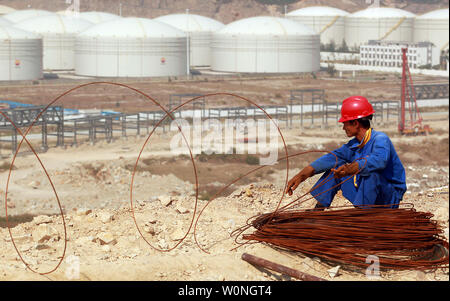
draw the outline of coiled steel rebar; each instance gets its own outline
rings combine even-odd
[[[380,206],[363,208],[339,207],[324,211],[304,210],[287,210],[259,215],[249,222],[256,229],[255,233],[242,235],[244,240],[252,240],[266,243],[290,250],[299,252],[312,257],[316,256],[334,262],[351,265],[362,268],[367,268],[371,262],[366,262],[369,255],[376,255],[379,259],[380,268],[402,270],[410,269],[421,270],[432,270],[439,268],[448,267],[449,262],[448,243],[442,235],[443,231],[441,226],[433,219],[431,213],[417,212],[411,204],[403,204],[397,210]]]

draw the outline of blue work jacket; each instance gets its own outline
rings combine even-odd
[[[355,138],[351,139],[350,141],[332,152],[337,156],[338,160],[336,168],[346,163],[358,162],[360,171],[358,175],[361,177],[367,176],[372,173],[377,172],[389,182],[396,190],[398,199],[401,199],[406,190],[405,170],[401,162],[389,137],[384,133],[376,131],[372,129],[370,140],[360,149],[358,147],[361,143]],[[315,169],[315,173],[318,174],[328,170],[334,167],[336,163],[336,157],[331,154],[326,154],[310,164]]]

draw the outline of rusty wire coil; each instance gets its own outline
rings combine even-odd
[[[338,207],[325,211],[303,210],[284,210],[260,215],[252,219],[247,226],[252,226],[257,230],[250,234],[242,235],[243,240],[262,242],[293,251],[300,252],[306,256],[319,257],[325,260],[366,269],[370,265],[365,261],[369,255],[376,255],[379,259],[380,268],[385,269],[406,270],[410,269],[419,270],[431,270],[448,267],[449,263],[448,243],[442,235],[443,231],[441,226],[433,219],[431,213],[419,212],[415,210],[412,204],[403,204],[397,209],[393,209],[382,206],[374,206],[366,208]]]

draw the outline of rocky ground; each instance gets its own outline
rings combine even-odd
[[[208,201],[202,198],[195,202],[195,185],[189,159],[173,158],[167,148],[168,137],[157,135],[152,142],[152,148],[144,151],[136,173],[132,179],[136,157],[145,139],[141,137],[118,140],[110,144],[102,143],[63,149],[52,149],[40,155],[57,193],[58,200],[42,168],[32,154],[17,156],[9,182],[6,208],[2,206],[0,220],[0,280],[263,280],[295,280],[278,273],[260,270],[240,259],[245,252],[333,281],[354,280],[368,280],[363,272],[341,267],[338,274],[334,276],[329,270],[339,265],[326,263],[319,258],[311,258],[292,252],[282,251],[265,244],[239,245],[240,237],[230,236],[233,231],[242,226],[253,216],[274,210],[281,198],[286,179],[286,170],[280,163],[246,183],[238,183],[232,187],[232,192],[213,201],[206,207],[196,225],[197,217]],[[448,123],[440,121],[432,124],[433,128],[441,129],[433,135],[421,137],[403,137],[396,135],[391,127],[379,129],[390,133],[406,169],[408,186],[403,203],[412,203],[417,210],[434,213],[434,220],[439,222],[447,241],[449,236],[448,149]],[[290,151],[312,149],[327,149],[346,141],[341,129],[306,129],[300,136],[297,129],[285,131]],[[215,159],[199,166],[200,180],[218,189],[256,166],[234,161],[241,169],[226,168],[232,164]],[[382,271],[380,280],[449,280],[447,268],[428,272],[410,271]],[[1,165],[0,181],[4,198],[11,158],[5,158]],[[306,181],[291,198],[284,196],[283,204],[307,191],[317,181],[317,176]],[[291,160],[290,177],[314,157]],[[332,206],[350,205],[348,201],[339,195]],[[10,217],[12,240],[5,223],[5,208]],[[299,209],[315,206],[312,199],[298,205]],[[64,223],[59,213],[58,199],[63,207]],[[130,206],[131,180],[134,213]],[[168,167],[165,174],[161,170],[160,165]],[[35,274],[32,270],[42,273],[51,272],[45,275]],[[20,258],[30,265],[27,269]]]
[[[140,280],[290,280],[278,273],[262,272],[239,259],[242,253],[250,253],[328,280],[367,280],[364,273],[341,269],[338,275],[332,277],[328,271],[335,266],[323,262],[318,258],[309,258],[290,252],[277,250],[264,244],[245,245],[233,250],[238,245],[230,234],[234,229],[245,224],[247,218],[256,214],[270,211],[279,201],[281,190],[271,183],[257,185],[250,185],[238,190],[227,198],[216,199],[203,213],[197,224],[196,237],[199,244],[208,254],[202,251],[195,242],[192,229],[184,241],[178,244],[188,231],[193,215],[195,198],[160,197],[157,201],[141,202],[134,206],[136,220],[143,237],[138,233],[128,204],[114,210],[79,208],[65,215],[65,228],[67,235],[67,248],[64,253],[64,229],[61,217],[43,215],[34,217],[32,221],[21,224],[12,229],[15,244],[23,258],[31,268],[42,273],[50,271],[56,267],[65,254],[62,263],[56,271],[44,277],[26,269],[13,247],[7,229],[1,229],[1,235],[5,243],[1,245],[2,263],[0,267],[0,280],[76,280]],[[413,203],[418,210],[428,210],[433,207],[434,219],[440,221],[448,241],[448,189],[427,191],[425,196],[414,193],[407,195],[404,201]],[[448,268],[429,272],[409,271],[382,271],[380,280],[448,280]],[[340,196],[335,202],[335,206],[348,204]],[[206,201],[199,201],[197,211],[201,209],[206,205]],[[168,250],[177,247],[169,252],[162,252],[155,249]],[[306,202],[301,207],[312,206]]]

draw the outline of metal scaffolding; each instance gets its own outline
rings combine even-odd
[[[315,111],[314,108],[315,105],[319,105],[318,113],[324,111],[323,107],[325,102],[325,91],[322,89],[301,89],[299,90],[290,90],[290,101],[289,106],[290,108],[289,113],[290,117],[289,126],[292,127],[292,122],[296,114],[294,114],[293,109],[293,105],[300,105],[301,110],[300,111],[300,125],[303,129],[304,123],[304,114],[305,116],[304,107],[305,104],[311,104],[311,126],[314,126]],[[322,123],[324,119],[324,116],[322,116]]]
[[[415,94],[417,100],[430,99],[442,99],[449,98],[449,85],[448,83],[446,84],[437,84],[415,85],[414,88]]]
[[[27,136],[36,139],[36,133],[41,132],[41,151],[46,151],[49,147],[49,137],[56,136],[56,141],[52,139],[55,146],[74,145],[87,141],[94,145],[98,140],[105,140],[109,143],[119,136],[125,138],[130,135],[134,135],[149,134],[151,129],[167,114],[163,111],[147,111],[135,113],[100,113],[89,115],[70,115],[64,116],[64,109],[60,106],[50,107],[42,114],[43,106],[37,106],[24,108],[6,109],[1,110],[4,115],[0,115],[0,147],[7,142],[12,153],[16,152],[21,136],[16,129],[8,120],[9,118],[23,133],[35,121],[32,133]],[[312,126],[320,124],[327,126],[333,123],[337,124],[340,114],[341,102],[330,103],[325,98],[325,91],[321,89],[303,89],[301,90],[290,90],[289,105],[266,105],[261,106],[272,118],[278,121],[278,125],[291,128],[294,124],[293,119],[297,120],[300,127],[304,126],[305,115],[309,119]],[[259,108],[247,106],[216,108],[205,108],[205,98],[200,94],[171,94],[169,101],[169,111],[183,103],[186,99],[199,98],[174,113],[173,118],[183,118],[190,120],[195,117],[221,120],[226,119],[255,120],[266,119],[267,115]],[[399,116],[399,101],[373,101],[372,104],[376,112],[374,117],[373,123],[383,123]],[[173,121],[170,117],[166,117],[164,121],[159,125],[163,132],[167,131],[165,127]],[[309,110],[305,111],[306,105]]]
[[[23,136],[19,135],[18,128],[23,135],[32,124],[34,129],[41,129],[41,150],[45,152],[48,148],[48,136],[57,136],[56,146],[64,146],[64,109],[60,106],[49,107],[44,113],[45,106],[30,106],[11,109],[2,109],[0,116],[0,131],[2,138],[0,139],[0,143],[10,143],[13,154],[17,150],[18,144],[18,134],[21,138]],[[56,132],[48,132],[48,125],[56,127]],[[35,130],[30,134],[35,134],[36,130]]]

